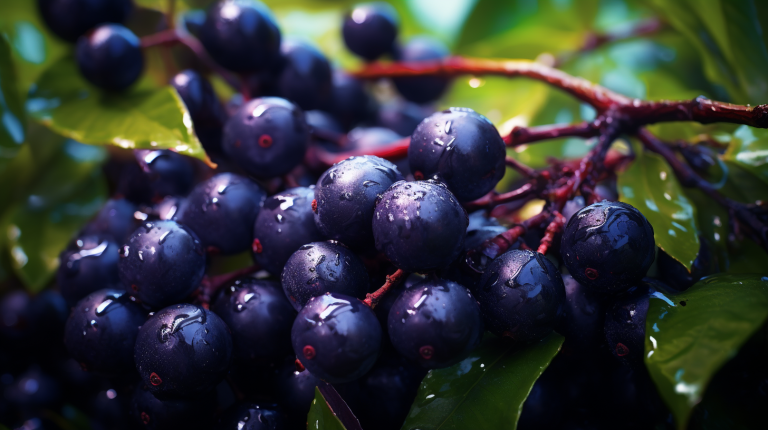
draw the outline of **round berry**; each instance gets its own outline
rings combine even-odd
[[[295,105],[282,98],[268,97],[252,100],[242,106],[227,122],[224,129],[223,144],[225,153],[251,175],[260,178],[270,178],[283,175],[289,172],[303,160],[309,141],[309,129],[303,112]]]
[[[551,333],[563,313],[565,302],[565,289],[562,278],[555,265],[540,253],[523,250],[512,250],[501,255],[491,262],[474,291],[481,308],[484,320],[489,331],[499,336],[507,337],[518,342],[532,342],[543,338]]]
[[[350,129],[359,123],[367,119],[372,115],[373,109],[373,100],[366,91],[363,83],[359,80],[337,69],[333,76],[333,85],[331,101],[331,111],[346,129]]]
[[[144,61],[139,38],[127,28],[117,24],[105,24],[80,37],[77,43],[76,52],[77,63],[82,74],[92,84],[105,90],[118,91],[126,89],[139,79],[144,66]]]
[[[286,413],[285,416],[290,425],[288,428],[293,429],[303,428],[307,425],[306,418],[310,409],[315,396],[315,388],[325,383],[320,378],[306,370],[302,371],[298,371],[293,361],[282,366],[277,373],[275,386],[278,403],[283,407]]]
[[[118,274],[119,245],[113,241],[99,236],[80,236],[71,242],[67,248],[60,254],[56,280],[62,295],[69,303],[73,304],[84,297],[93,292],[105,288],[122,288]]]
[[[662,249],[659,249],[657,259],[657,276],[663,280],[671,287],[678,291],[684,291],[691,287],[703,277],[717,272],[717,264],[709,245],[701,236],[700,238],[700,246],[698,254],[693,263],[690,272],[685,266]]]
[[[364,299],[369,287],[369,278],[365,267],[361,260],[348,248],[334,241],[314,242],[300,247],[288,260],[281,275],[282,288],[295,309],[299,311],[311,298],[329,293],[337,293]]]
[[[299,313],[292,327],[292,342],[294,351],[300,361],[310,372],[329,383],[341,383],[354,380],[365,374],[374,364],[378,356],[380,349],[382,331],[374,312],[360,300],[343,294],[329,293],[311,299]]]
[[[93,28],[105,23],[115,23],[119,24],[125,22],[133,8],[133,2],[129,0],[37,0],[39,11],[47,27],[56,35],[69,42],[75,42],[82,35]]]
[[[262,403],[238,402],[231,406],[221,415],[215,428],[218,430],[282,430],[286,428],[284,423],[285,419],[283,411],[276,404]]]
[[[180,211],[180,209],[185,199],[169,196],[151,207],[148,211],[154,220],[176,220]]]
[[[374,213],[374,208],[377,197],[402,177],[395,165],[378,157],[367,156],[351,157],[331,167],[318,179],[315,191],[316,207],[315,222],[322,234],[331,239],[339,241],[355,249],[363,249],[371,248],[373,244],[373,233],[371,223]]]
[[[214,388],[223,378],[228,370],[232,356],[233,344],[229,328],[217,315],[199,306],[188,304],[178,304],[163,309],[157,312],[146,321],[139,331],[135,346],[135,363],[143,382],[153,394],[186,397],[202,394]]]
[[[445,183],[460,201],[470,201],[481,197],[493,189],[505,174],[505,144],[494,125],[485,117],[468,108],[451,108],[434,114],[422,121],[413,133],[408,153],[410,167],[416,179],[433,178]]]
[[[566,295],[566,299],[563,316],[557,327],[557,331],[565,336],[567,348],[575,355],[591,359],[604,351],[601,347],[603,342],[602,329],[605,319],[605,312],[607,304],[605,295],[588,290],[569,275],[562,275]]]
[[[158,221],[145,224],[134,232],[128,243],[120,249],[118,267],[119,275],[126,289],[147,305],[158,308],[184,300],[199,284],[205,272],[205,254],[199,240],[189,230],[173,221]]]
[[[216,405],[215,395],[211,393],[188,399],[159,399],[145,386],[139,383],[134,390],[131,400],[129,411],[130,418],[137,428],[149,430],[160,430],[173,428],[196,429],[206,429],[212,423]]]
[[[280,31],[269,9],[263,3],[253,0],[225,0],[213,4],[209,9],[199,34],[200,40],[211,57],[223,67],[232,71],[242,73],[257,72],[271,67],[279,58],[281,36]]]
[[[417,126],[428,116],[434,113],[434,109],[428,106],[420,105],[400,99],[394,101],[383,105],[379,108],[377,115],[377,123],[381,126],[394,131],[400,135],[407,136],[412,135]]]
[[[430,76],[408,77],[392,79],[398,91],[406,100],[421,104],[432,102],[441,97],[445,92],[450,82],[447,78]],[[447,47],[439,40],[426,36],[412,38],[397,54],[398,61],[405,62],[435,61],[447,58],[450,53]]]
[[[321,108],[326,105],[331,95],[332,83],[332,74],[329,61],[316,47],[309,43],[298,40],[290,40],[283,42],[281,49],[284,64],[278,80],[278,86],[281,96],[295,103],[305,110]]]
[[[441,279],[427,279],[404,290],[391,308],[388,319],[388,332],[393,345],[403,356],[430,369],[447,367],[465,358],[481,342],[483,330],[483,323],[479,307],[474,298],[466,288],[454,282]]]
[[[561,248],[562,259],[570,274],[582,285],[597,292],[612,293],[623,291],[640,281],[645,275],[654,260],[655,245],[653,228],[644,216],[636,209],[627,203],[603,201],[583,208],[572,217],[566,226],[562,237]]]
[[[270,273],[276,275],[280,274],[291,255],[307,242],[314,242],[323,240],[323,236],[315,225],[312,203],[315,195],[314,186],[293,188],[274,195],[266,199],[254,223],[252,248],[254,261]]]
[[[266,197],[266,193],[259,185],[247,178],[231,173],[221,173],[197,185],[181,206],[177,220],[194,232],[208,251],[228,255],[245,251],[250,248],[252,227]]]
[[[243,362],[259,363],[263,364],[275,362],[289,355],[291,351],[290,336],[291,329],[296,313],[286,297],[278,282],[245,277],[238,280],[222,290],[210,309],[221,318],[232,331],[234,359]]]
[[[111,375],[129,373],[134,368],[133,351],[139,328],[146,320],[146,313],[123,291],[107,289],[102,289],[91,294],[79,301],[74,307],[66,323],[64,342],[71,356],[80,363],[84,370]]]
[[[373,220],[373,230],[376,248],[385,255],[394,265],[403,270],[423,272],[447,266],[456,259],[461,251],[468,222],[467,214],[451,192],[441,184],[431,181],[408,182],[400,181],[391,186],[381,197],[376,204]]]
[[[89,222],[83,230],[83,235],[88,235],[111,236],[111,239],[120,245],[126,242],[130,236],[140,224],[140,222],[144,216],[133,203],[125,199],[110,199],[104,205],[97,215]]]
[[[344,130],[338,120],[331,114],[322,110],[309,110],[305,112],[305,120],[312,130],[328,131],[339,134],[343,134]]]
[[[343,40],[348,49],[358,56],[368,61],[373,61],[392,50],[398,30],[398,20],[397,13],[393,7],[387,3],[381,2],[376,2],[358,5],[345,16],[342,29]]]
[[[212,86],[208,80],[197,72],[191,69],[182,71],[173,77],[170,83],[177,91],[188,110],[193,123],[195,132],[208,153],[218,154],[222,153],[221,142],[222,129],[227,119],[227,115],[223,106],[215,94]]]
[[[188,194],[194,185],[194,173],[190,158],[169,150],[134,150],[138,163],[128,165],[122,173],[116,191],[130,201],[136,203],[153,203],[161,201],[166,196],[183,196]]]

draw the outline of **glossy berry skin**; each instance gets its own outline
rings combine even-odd
[[[571,275],[562,275],[566,294],[566,298],[563,316],[556,329],[561,334],[565,336],[565,345],[576,358],[583,358],[592,359],[603,351],[602,344],[604,340],[602,334],[608,302],[606,295],[591,291],[580,284]]]
[[[450,191],[441,184],[431,181],[405,182],[401,181],[394,184],[384,193],[376,204],[373,220],[373,231],[377,250],[384,253],[395,266],[406,271],[423,272],[447,266],[457,258],[462,249],[468,221],[466,212]]]
[[[223,67],[234,72],[245,73],[257,72],[269,68],[278,60],[281,38],[280,31],[269,9],[263,3],[253,0],[225,0],[213,4],[209,9],[205,20],[199,32],[199,38],[209,54],[215,61]]]
[[[383,147],[401,139],[403,136],[387,128],[381,127],[357,127],[348,133],[348,145],[351,149],[365,151]]]
[[[102,289],[91,294],[79,301],[74,307],[66,323],[64,342],[71,356],[80,363],[83,368],[89,371],[110,375],[117,375],[131,372],[134,368],[133,351],[139,328],[146,320],[146,312],[122,290]]]
[[[551,332],[563,314],[565,302],[565,289],[561,275],[554,264],[540,253],[524,250],[512,250],[501,255],[491,262],[474,291],[481,308],[487,329],[498,336],[506,337],[521,343],[536,341],[545,337]]]
[[[69,303],[73,304],[91,293],[104,288],[111,288],[124,289],[118,275],[119,245],[111,239],[97,236],[79,236],[60,254],[56,280],[62,295]]]
[[[624,291],[642,279],[654,261],[655,245],[653,228],[644,216],[636,209],[627,203],[603,201],[583,208],[573,216],[565,227],[561,244],[561,257],[570,274],[581,284],[595,292],[612,293]]]
[[[300,372],[296,370],[295,362],[291,361],[290,363],[286,363],[278,369],[275,379],[275,398],[284,410],[289,429],[303,429],[307,424],[306,418],[310,409],[315,396],[315,388],[325,383],[320,378],[305,370]]]
[[[229,367],[232,358],[233,344],[229,328],[216,314],[199,306],[188,304],[178,304],[162,309],[149,318],[139,331],[135,348],[135,363],[143,382],[155,396],[180,396],[187,397],[202,394],[212,389],[223,379]]]
[[[37,2],[39,11],[47,27],[56,35],[69,42],[76,42],[78,38],[93,28],[105,23],[115,23],[120,24],[126,21],[133,8],[133,2],[128,0],[39,0]]]
[[[411,286],[402,292],[391,308],[388,319],[388,332],[393,345],[402,355],[426,368],[432,369],[447,367],[463,359],[480,343],[484,329],[480,309],[475,299],[465,287],[448,280],[431,278]]]
[[[139,38],[127,28],[117,24],[107,24],[96,28],[79,38],[76,48],[76,58],[81,73],[90,83],[102,89],[112,91],[118,91],[126,89],[139,79],[144,66],[144,61]]]
[[[194,171],[189,159],[185,156],[169,150],[133,150],[138,163],[126,166],[119,179],[117,192],[133,203],[142,204],[149,204],[158,202],[168,196],[184,196],[190,192],[194,184]]]
[[[254,261],[270,273],[276,275],[280,274],[291,255],[306,243],[321,241],[324,237],[316,227],[312,210],[312,203],[315,195],[314,186],[292,188],[272,196],[266,199],[254,223],[252,248]]]
[[[172,78],[170,83],[178,92],[188,110],[194,126],[195,131],[207,153],[222,154],[221,141],[222,129],[228,117],[223,106],[215,94],[212,86],[206,78],[194,70],[188,69],[179,73]]]
[[[240,107],[236,113],[229,119],[224,128],[223,145],[225,153],[251,175],[260,178],[270,178],[286,174],[303,160],[309,141],[309,129],[303,111],[285,99],[273,97],[266,97],[252,100]]]
[[[237,280],[231,285],[223,289],[210,309],[222,319],[231,330],[234,348],[234,359],[238,361],[261,364],[275,362],[289,355],[291,351],[290,332],[296,314],[278,282],[245,277]]]
[[[504,175],[506,147],[496,128],[487,118],[468,108],[451,108],[432,115],[422,121],[413,133],[408,151],[409,165],[416,179],[433,178],[445,183],[460,201],[471,201],[481,197],[493,189]]]
[[[83,234],[90,235],[111,236],[112,240],[121,245],[127,241],[132,233],[140,224],[140,220],[144,216],[141,212],[137,213],[138,207],[126,199],[110,199],[104,205],[99,212],[86,226],[83,230]]]
[[[342,30],[344,42],[348,49],[358,56],[368,61],[372,61],[391,51],[398,31],[397,13],[391,5],[383,2],[375,2],[356,6],[344,19]]]
[[[166,399],[160,399],[154,396],[148,388],[138,383],[132,394],[129,410],[129,416],[136,428],[151,430],[160,430],[172,428],[197,429],[209,429],[216,406],[216,400],[213,392],[187,399],[172,398]]]
[[[199,284],[205,272],[205,253],[196,236],[189,230],[173,221],[159,221],[144,224],[136,230],[127,244],[121,247],[118,265],[119,275],[127,291],[134,295],[144,303],[154,308],[158,308],[184,300]]]
[[[657,276],[666,282],[667,285],[678,291],[684,291],[691,287],[703,277],[717,272],[717,265],[709,245],[701,236],[700,239],[700,246],[698,254],[693,263],[690,271],[681,263],[672,257],[663,250],[659,249],[657,257]]]
[[[283,290],[295,309],[299,311],[311,298],[329,293],[337,293],[363,299],[369,288],[369,280],[367,271],[361,260],[348,248],[334,241],[315,242],[302,246],[289,258],[281,275],[281,279]]]
[[[283,430],[285,427],[284,413],[276,404],[264,403],[238,402],[231,406],[221,415],[215,428],[217,430]]]
[[[332,83],[332,73],[329,61],[314,45],[300,40],[290,40],[283,42],[281,49],[283,65],[277,83],[279,92],[281,96],[295,103],[305,110],[317,109],[326,106],[331,95]]]
[[[350,129],[370,116],[373,110],[372,106],[373,102],[364,85],[361,81],[351,76],[340,70],[336,70],[333,76],[333,86],[330,110],[346,129]]]
[[[374,312],[360,300],[343,294],[329,293],[311,299],[299,313],[292,327],[292,342],[294,351],[301,362],[311,373],[330,383],[340,383],[352,381],[364,375],[374,364],[379,354],[382,335],[382,331]]]
[[[181,206],[177,221],[196,233],[202,244],[208,251],[228,255],[245,251],[251,247],[251,229],[266,197],[266,193],[259,185],[247,178],[231,173],[221,173],[197,185]]]
[[[431,77],[409,77],[392,79],[398,91],[406,100],[421,104],[432,102],[444,94],[450,82],[447,78],[430,76]],[[441,60],[448,57],[450,53],[447,47],[440,41],[431,37],[422,36],[413,38],[404,46],[400,49],[396,56],[398,61],[405,62],[434,61]]]
[[[371,223],[374,213],[374,208],[377,197],[396,182],[402,180],[402,176],[394,164],[375,156],[366,156],[351,157],[333,166],[319,177],[315,190],[316,208],[315,223],[322,234],[331,239],[337,240],[354,249],[366,249],[373,247],[373,233]]]

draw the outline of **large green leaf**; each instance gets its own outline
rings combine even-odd
[[[315,387],[315,398],[312,403],[307,420],[307,426],[308,430],[346,430],[346,429],[324,398],[318,387]]]
[[[482,343],[470,356],[452,367],[430,371],[423,380],[403,428],[411,430],[453,429],[498,430],[515,429],[524,403],[535,382],[559,350],[564,338],[555,333],[534,344],[518,349],[501,339],[489,336]]]
[[[17,76],[11,57],[11,48],[1,33],[0,36],[0,168],[6,159],[14,156],[20,144],[24,142],[26,117],[23,103],[19,96]]]
[[[645,152],[637,152],[636,158],[628,169],[618,175],[617,185],[621,201],[631,204],[643,213],[653,227],[657,246],[682,263],[689,271],[699,251],[699,242],[693,206],[683,192],[672,170],[660,156]]]
[[[726,153],[724,154],[724,158],[737,163],[755,175],[755,177],[768,184],[768,130],[764,129],[757,129],[746,126],[740,126],[733,135],[733,138]]]
[[[677,1],[655,0],[654,4],[668,22],[677,30],[686,36],[697,49],[704,61],[706,75],[714,82],[725,87],[737,103],[763,103],[768,97],[768,76],[765,72],[768,67],[768,51],[757,14],[753,0],[689,0]]]
[[[46,71],[30,94],[27,106],[31,115],[60,134],[88,144],[110,144],[124,148],[169,149],[204,160],[206,155],[194,132],[188,111],[173,87],[149,88],[140,85],[122,93],[111,93],[103,92],[89,85],[81,76],[74,61],[70,58],[63,58]]]
[[[72,237],[101,207],[107,197],[107,185],[100,166],[106,159],[106,151],[102,148],[81,144],[71,140],[55,144],[58,149],[46,164],[40,166],[28,165],[34,172],[26,181],[24,196],[4,217],[4,245],[11,257],[13,268],[18,278],[32,291],[38,291],[47,285],[58,265],[58,255]],[[19,156],[19,162],[34,158],[25,154],[22,161]]]
[[[709,382],[726,361],[733,357],[741,346],[765,321],[768,316],[768,277],[757,275],[734,275],[722,274],[703,279],[688,290],[675,296],[673,300],[651,300],[646,321],[646,365],[662,397],[672,411],[679,429],[685,429],[692,408],[700,401]]]

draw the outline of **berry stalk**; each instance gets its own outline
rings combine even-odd
[[[401,282],[407,277],[408,273],[400,269],[399,269],[392,274],[386,277],[386,282],[379,289],[372,293],[367,294],[363,302],[373,309],[386,294],[390,290]]]

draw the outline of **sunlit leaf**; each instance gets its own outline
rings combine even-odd
[[[757,178],[768,184],[768,130],[762,129],[757,129],[746,126],[740,126],[733,135],[733,138],[725,155],[724,159],[732,161],[740,165],[751,172]]]
[[[307,428],[317,430],[346,430],[346,429],[326,401],[319,389],[315,386],[315,398],[312,403],[307,420],[308,423]]]

